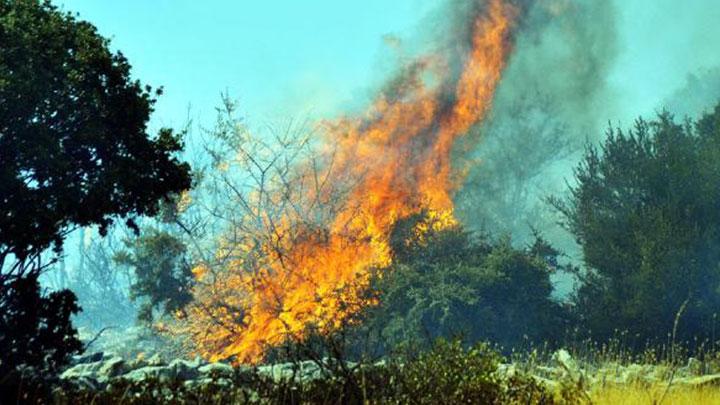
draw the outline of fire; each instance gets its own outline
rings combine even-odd
[[[454,224],[452,195],[457,185],[451,162],[453,143],[486,115],[509,53],[513,24],[519,12],[504,0],[489,0],[483,13],[474,20],[470,50],[459,75],[452,75],[442,59],[435,55],[418,60],[393,93],[380,95],[365,116],[344,118],[326,125],[324,155],[332,154],[332,169],[328,181],[353,185],[343,197],[343,203],[321,230],[295,223],[291,218],[283,218],[272,228],[278,230],[261,248],[260,270],[246,271],[247,259],[230,260],[222,271],[212,272],[204,265],[194,270],[200,286],[195,290],[196,302],[183,319],[198,351],[211,360],[232,359],[237,362],[258,362],[268,347],[279,345],[289,338],[301,338],[310,325],[323,330],[338,328],[358,309],[371,304],[363,295],[369,281],[371,269],[387,267],[391,262],[389,235],[397,219],[424,211],[430,212],[433,222],[424,227],[446,227]],[[427,84],[422,75],[432,73],[436,85]],[[241,246],[226,246],[220,249],[253,249]],[[295,237],[287,237],[291,229]]]

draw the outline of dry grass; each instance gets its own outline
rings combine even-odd
[[[666,389],[666,385],[658,385],[652,386],[631,385],[625,386],[614,386],[596,389],[591,392],[591,396],[593,405],[603,405],[668,404],[675,405],[720,404],[720,387],[700,387],[696,388],[688,387],[673,387],[669,390]]]

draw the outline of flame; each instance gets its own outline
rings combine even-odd
[[[191,325],[191,337],[200,353],[211,360],[232,359],[237,362],[258,362],[268,347],[279,345],[291,337],[301,338],[310,324],[325,331],[338,328],[358,309],[373,303],[362,295],[369,283],[371,269],[387,267],[391,262],[389,235],[397,219],[424,211],[431,212],[432,222],[423,227],[446,227],[454,224],[452,195],[457,185],[450,160],[454,141],[465,133],[486,114],[509,53],[511,33],[518,11],[504,0],[489,0],[484,12],[474,20],[470,50],[453,86],[447,87],[452,75],[441,59],[434,55],[416,60],[409,73],[390,94],[381,94],[364,116],[344,118],[327,124],[325,154],[333,153],[333,182],[349,182],[354,185],[344,198],[344,204],[333,216],[322,232],[308,228],[301,238],[283,239],[283,232],[263,248],[263,268],[256,272],[242,271],[246,261],[238,259],[226,264],[227,269],[216,274],[201,266],[193,272],[204,287],[195,290],[196,303],[183,318]],[[430,86],[422,77],[429,72],[436,76],[438,85]],[[275,228],[286,229],[296,226],[286,217]],[[210,309],[210,300],[224,304]]]

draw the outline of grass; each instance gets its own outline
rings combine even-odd
[[[650,405],[671,404],[673,405],[720,404],[720,387],[672,387],[668,390],[666,384],[660,384],[650,387],[638,385],[616,386],[609,386],[602,388],[593,389],[590,394],[593,405],[625,405],[646,404]]]

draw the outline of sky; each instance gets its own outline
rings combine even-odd
[[[371,88],[379,83],[387,50],[383,40],[387,35],[410,36],[418,31],[418,24],[441,0],[373,0],[351,1],[323,0],[123,0],[53,0],[54,4],[94,24],[101,35],[111,40],[111,49],[121,51],[132,65],[132,75],[143,83],[163,87],[164,93],[158,100],[149,125],[150,134],[162,127],[183,128],[190,118],[194,128],[212,126],[216,116],[215,108],[221,104],[221,93],[226,93],[239,103],[239,112],[252,129],[291,118],[302,119],[328,117],[350,108],[360,108],[370,95]],[[70,269],[78,260],[76,247],[82,236],[75,231],[66,238],[65,260]],[[93,233],[85,233],[85,244]]]
[[[148,84],[164,87],[165,93],[159,100],[151,124],[152,130],[162,126],[181,127],[188,118],[203,125],[211,124],[223,91],[239,101],[241,113],[251,123],[257,125],[291,117],[324,117],[360,104],[367,99],[371,88],[380,81],[387,49],[382,40],[388,34],[406,38],[423,32],[423,17],[440,4],[442,0],[373,0],[351,1],[323,0],[213,0],[207,1],[177,0],[127,0],[122,2],[105,0],[55,0],[56,4],[95,24],[102,35],[111,38],[112,48],[120,50],[130,59],[135,77]],[[640,114],[648,114],[660,108],[663,99],[685,83],[687,75],[720,65],[718,45],[720,38],[720,0],[597,0],[614,2],[618,15],[619,54],[607,79],[621,102],[615,116],[602,119],[626,123]]]
[[[617,94],[623,101],[617,117],[607,117],[608,120],[620,119],[625,123],[639,114],[647,115],[663,107],[663,101],[678,88],[685,86],[689,74],[695,74],[720,66],[720,0],[612,0],[618,13],[619,54],[609,79]]]
[[[111,38],[111,48],[121,50],[132,64],[135,77],[153,86],[164,86],[165,93],[158,102],[151,126],[182,126],[189,114],[195,122],[211,123],[223,91],[240,102],[240,109],[245,118],[258,125],[280,117],[306,115],[321,116],[337,112],[340,106],[353,104],[365,92],[381,62],[383,38],[386,34],[401,35],[413,30],[419,21],[438,0],[374,0],[352,1],[322,0],[202,1],[180,0],[59,0],[54,3],[96,25],[103,36]]]

